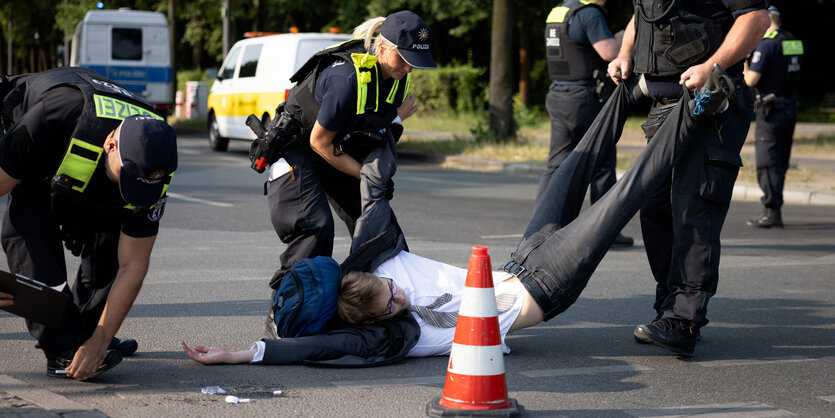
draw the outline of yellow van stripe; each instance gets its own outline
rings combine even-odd
[[[208,102],[208,107],[214,110],[215,114],[219,117],[231,117],[240,116],[245,117],[251,114],[255,114],[259,116],[266,112],[272,116],[276,107],[286,99],[284,91],[278,92],[252,92],[244,93],[214,94],[210,95]],[[234,103],[238,103],[237,107]]]

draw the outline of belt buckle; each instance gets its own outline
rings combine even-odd
[[[526,268],[512,261],[508,261],[502,265],[501,269],[512,274],[516,275],[517,277],[521,277],[527,270]]]

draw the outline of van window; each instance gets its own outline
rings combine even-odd
[[[112,40],[111,55],[113,60],[142,60],[142,30],[130,28],[112,28]]]
[[[262,46],[262,44],[256,44],[254,45],[245,46],[244,52],[239,71],[239,78],[250,77],[255,77]]]
[[[240,53],[241,48],[235,48],[228,54],[227,58],[226,63],[221,72],[219,78],[225,79],[229,79],[234,76],[235,68],[238,60],[238,56]]]
[[[298,44],[296,59],[294,68],[293,69],[293,74],[311,57],[316,53],[328,47],[337,45],[347,40],[341,39],[325,38],[327,39],[310,39],[300,40]]]

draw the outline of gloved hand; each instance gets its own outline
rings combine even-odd
[[[394,183],[392,179],[389,179],[386,186],[386,190],[385,197],[387,200],[391,200],[393,198],[394,188]]]
[[[95,233],[85,229],[85,228],[73,225],[60,225],[60,233],[66,247],[74,256],[78,256],[85,258],[91,254],[95,244]]]

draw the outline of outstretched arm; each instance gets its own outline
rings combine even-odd
[[[221,347],[208,347],[200,345],[195,346],[193,350],[184,342],[180,342],[183,350],[191,359],[199,363],[208,365],[213,364],[235,364],[248,363],[252,361],[257,349],[253,348],[246,350],[233,352],[229,352]]]

